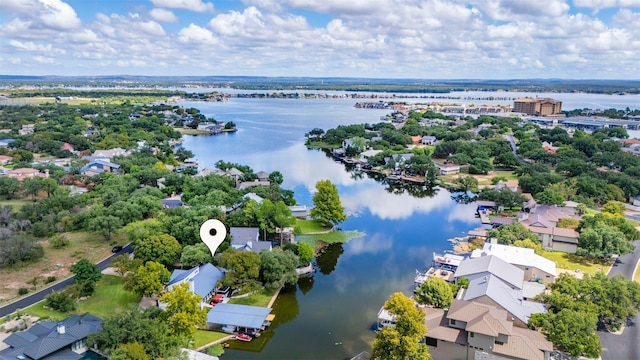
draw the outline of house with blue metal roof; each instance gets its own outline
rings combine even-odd
[[[99,332],[102,328],[102,320],[90,314],[82,316],[73,315],[60,322],[44,321],[39,322],[27,330],[16,332],[7,337],[4,341],[9,347],[0,352],[0,360],[31,359],[35,360],[48,359],[80,360],[88,349],[86,341],[89,335]]]
[[[182,270],[180,269],[174,270],[167,285],[167,290],[171,290],[176,285],[188,282],[190,291],[202,297],[202,301],[205,306],[214,294],[215,295],[217,282],[224,277],[224,272],[210,263],[187,270]]]

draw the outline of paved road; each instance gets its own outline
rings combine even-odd
[[[597,331],[603,347],[603,351],[601,356],[602,360],[636,359],[640,359],[640,332],[638,326],[640,323],[640,316],[637,315],[628,321],[622,334],[618,335],[612,334],[605,331]],[[608,275],[611,277],[620,274],[624,274],[627,278],[632,279],[636,265],[640,259],[640,241],[634,241],[635,249],[634,254],[627,254],[620,257],[622,263],[612,268]]]
[[[523,158],[518,154],[517,153],[517,147],[513,135],[507,134],[506,134],[502,137],[510,143],[513,155],[515,156],[517,160],[523,164],[529,164],[529,162]]]
[[[34,293],[24,298],[0,308],[0,317],[7,315],[15,311],[29,306],[44,299],[49,294],[54,291],[62,290],[63,289],[74,282],[74,277],[70,277],[70,278]],[[119,255],[132,252],[133,251],[131,243],[123,248],[120,252],[111,255],[111,256],[97,264],[100,269],[103,270],[108,267],[113,257]]]

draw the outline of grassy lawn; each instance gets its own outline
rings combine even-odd
[[[0,207],[8,206],[12,206],[14,212],[17,212],[26,204],[30,202],[26,200],[7,200],[3,199],[1,200],[0,201]]]
[[[211,134],[207,131],[204,131],[195,129],[175,128],[173,129],[176,131],[177,131],[182,134],[187,135],[209,135]]]
[[[315,247],[317,241],[321,240],[327,243],[344,243],[348,241],[353,238],[363,237],[365,234],[361,232],[355,231],[333,231],[326,234],[300,235],[296,235],[296,241],[303,242]]]
[[[270,292],[264,289],[263,291],[255,293],[249,296],[240,298],[234,298],[230,299],[229,303],[233,304],[248,305],[255,306],[266,307],[273,296],[275,292]]]
[[[542,256],[555,262],[557,267],[560,268],[570,270],[579,270],[584,273],[592,275],[600,271],[605,271],[609,265],[608,261],[601,260],[595,260],[589,259],[573,254],[558,252],[553,252],[545,251]]]
[[[73,313],[79,314],[90,313],[103,319],[121,310],[129,305],[138,303],[140,299],[138,295],[129,292],[124,290],[123,279],[117,276],[109,275],[104,275],[96,286],[96,291],[92,296],[85,300],[79,302],[76,309]],[[42,318],[49,318],[53,320],[60,320],[65,318],[69,315],[60,312],[44,309],[44,301],[24,309],[25,313]]]
[[[39,241],[43,246],[45,254],[38,262],[0,269],[0,303],[13,299],[18,297],[18,288],[27,287],[31,292],[35,290],[33,286],[26,283],[35,277],[39,277],[39,281],[36,289],[41,289],[43,285],[43,280],[50,276],[55,276],[57,280],[61,280],[71,275],[69,267],[84,257],[95,264],[111,254],[112,243],[104,240],[102,236],[85,232],[63,233],[69,241],[68,245],[59,249],[52,248],[46,238]]]
[[[327,228],[323,227],[321,223],[319,221],[315,220],[304,220],[298,219],[296,222],[295,226],[300,228],[300,230],[301,234],[317,232],[322,232],[328,230]]]
[[[104,275],[96,287],[96,292],[89,298],[79,303],[77,313],[84,313],[89,312],[99,317],[104,318],[120,311],[132,304],[136,304],[140,301],[140,297],[136,294],[124,290],[124,279],[118,276],[110,275]]]
[[[205,345],[223,338],[229,335],[229,334],[212,331],[202,330],[197,330],[194,336],[194,341],[193,348],[198,348]]]

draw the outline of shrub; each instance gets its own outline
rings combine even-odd
[[[55,249],[59,249],[64,247],[68,245],[70,241],[63,236],[61,235],[56,235],[50,239],[50,243],[53,248]]]
[[[224,352],[225,352],[223,347],[222,344],[216,344],[212,346],[208,348],[207,347],[206,353],[211,356],[215,356],[218,357],[224,354]]]
[[[54,292],[46,297],[45,302],[45,306],[54,310],[62,312],[67,312],[75,310],[75,301],[64,292]]]
[[[26,288],[24,287],[20,287],[18,291],[18,296],[19,294],[21,296],[26,294],[30,291]]]
[[[54,276],[48,276],[45,281],[46,284],[51,283],[56,281],[58,279]]]

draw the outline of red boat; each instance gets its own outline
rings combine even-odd
[[[241,341],[245,341],[248,342],[252,340],[252,337],[246,334],[241,333],[237,335],[236,334],[236,339]]]

